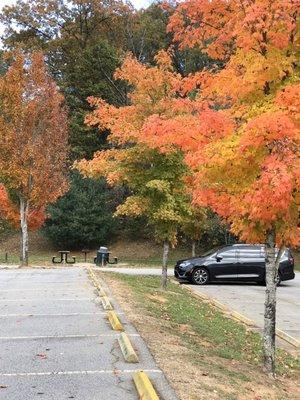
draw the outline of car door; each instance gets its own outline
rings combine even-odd
[[[233,247],[228,249],[223,249],[218,252],[214,258],[213,265],[210,265],[210,272],[212,276],[212,279],[219,280],[237,280],[237,269],[238,271],[237,262],[236,251]]]
[[[250,247],[241,248],[237,249],[237,254],[238,264],[237,262],[238,270],[238,279],[245,281],[252,281],[263,280],[265,275],[265,258],[264,247],[256,246],[248,246]]]

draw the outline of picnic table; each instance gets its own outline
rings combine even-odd
[[[56,264],[60,263],[73,264],[76,262],[75,256],[74,258],[73,256],[71,261],[68,256],[69,256],[70,252],[71,251],[58,251],[58,252],[60,255],[60,259],[57,259],[57,258],[55,255],[52,259],[52,263]]]

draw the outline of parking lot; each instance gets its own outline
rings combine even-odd
[[[232,284],[226,283],[221,284],[215,283],[199,287],[193,284],[193,289],[201,292],[214,298],[230,308],[244,315],[248,318],[256,322],[258,326],[263,326],[265,287],[254,284],[246,284],[236,283]],[[296,273],[296,276],[294,280],[283,282],[277,289],[277,328],[300,340],[300,317],[299,313],[300,305],[300,273]]]
[[[0,400],[30,400],[34,399],[55,400],[61,399],[96,400],[137,400],[138,396],[132,377],[134,372],[141,369],[147,372],[157,390],[165,400],[176,400],[176,396],[168,384],[162,372],[157,366],[145,344],[136,330],[126,320],[125,315],[112,298],[112,302],[141,360],[138,364],[129,364],[125,362],[117,342],[118,332],[113,331],[106,319],[106,315],[84,268],[70,268],[52,269],[0,270]]]

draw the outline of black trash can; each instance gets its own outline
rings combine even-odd
[[[105,247],[101,246],[97,252],[97,255],[95,259],[95,264],[99,266],[105,266],[108,262],[109,264],[109,253],[107,247]]]

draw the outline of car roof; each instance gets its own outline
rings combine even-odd
[[[231,246],[238,247],[252,247],[265,246],[262,244],[250,244],[236,243],[238,244],[234,244]]]

